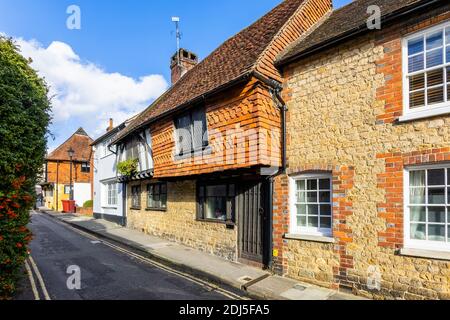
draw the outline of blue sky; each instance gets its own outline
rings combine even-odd
[[[110,0],[0,0],[0,32],[19,39],[25,55],[31,56],[36,62],[35,68],[45,75],[54,89],[54,94],[64,96],[55,100],[55,118],[51,129],[57,139],[49,141],[49,147],[53,148],[63,141],[80,126],[84,126],[93,137],[98,136],[106,125],[108,110],[120,121],[127,116],[141,110],[164,90],[170,80],[169,59],[176,47],[173,24],[170,18],[175,15],[180,16],[183,35],[182,46],[197,53],[201,59],[205,57],[225,40],[253,22],[282,1],[280,0],[230,0],[224,1],[202,0],[183,1],[177,0],[130,0],[126,1]],[[67,7],[74,4],[81,8],[81,30],[70,30],[66,28]],[[123,84],[127,92],[119,93],[120,89],[108,90],[109,83]],[[335,8],[347,4],[351,0],[334,0]],[[88,84],[90,72],[94,73],[93,84]],[[148,90],[148,94],[139,94],[143,90]],[[85,110],[85,115],[77,109]],[[100,90],[95,84],[99,83]],[[114,98],[121,101],[116,103]],[[71,102],[75,107],[69,106]]]

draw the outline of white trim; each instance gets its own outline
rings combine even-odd
[[[417,249],[421,250],[450,252],[450,243],[447,237],[446,242],[444,242],[425,240],[418,240],[410,239],[410,235],[411,231],[410,226],[410,194],[409,177],[411,171],[416,171],[436,169],[449,169],[446,172],[445,180],[446,186],[448,181],[447,175],[450,170],[450,163],[441,163],[443,164],[424,165],[405,167],[403,172],[404,176],[403,178],[404,184],[404,220],[404,249]],[[448,217],[447,208],[445,216],[446,222],[445,226],[448,228]],[[450,209],[450,202],[442,205]],[[425,180],[425,185],[426,191],[428,182]],[[444,192],[447,196],[447,187]],[[426,197],[428,197],[428,193],[426,192]],[[427,181],[427,176],[425,178]]]
[[[450,103],[446,88],[450,86],[448,82],[446,68],[450,66],[450,61],[446,61],[446,48],[450,43],[446,43],[445,30],[446,28],[450,27],[450,20],[430,28],[408,35],[402,39],[402,74],[403,114],[399,119],[400,122],[435,116],[450,113]],[[409,93],[410,95],[409,86],[408,75],[420,74],[425,73],[426,78],[426,72],[434,69],[444,69],[443,82],[444,102],[431,105],[428,105],[427,100],[427,85],[425,81],[424,86],[425,106],[411,110],[409,107]],[[427,51],[425,38],[430,34],[440,31],[438,30],[443,30],[443,43],[442,47],[443,53],[443,64],[429,68],[426,65],[426,55]],[[423,44],[424,48],[422,53],[424,57],[424,69],[416,72],[408,73],[408,41],[423,37]],[[439,87],[440,85],[435,86]]]
[[[289,231],[290,229],[290,235],[300,235],[317,237],[321,237],[332,238],[333,220],[333,198],[332,173],[318,173],[316,174],[313,173],[309,174],[301,174],[289,176],[289,200],[290,222]],[[331,228],[322,228],[300,227],[297,226],[297,221],[296,194],[296,181],[302,179],[330,179],[330,199],[331,221]],[[318,222],[320,226],[320,217],[318,217],[319,221]]]

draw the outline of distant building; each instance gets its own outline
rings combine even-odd
[[[92,199],[92,173],[91,169],[92,159],[92,151],[91,144],[93,141],[81,127],[67,140],[46,157],[44,175],[44,180],[41,184],[44,198],[44,206],[53,210],[62,211],[62,200],[70,200],[70,170],[72,164],[72,181],[74,198],[76,205],[81,207],[87,201]],[[69,148],[73,150],[74,154],[71,162],[68,152]]]

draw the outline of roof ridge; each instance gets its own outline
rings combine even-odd
[[[49,158],[58,151],[68,142],[76,135],[79,135],[84,136],[90,139],[92,143],[93,139],[86,133],[82,127],[81,127],[70,136],[62,143],[50,153],[45,157],[48,158]],[[81,129],[85,134],[80,134],[76,133]]]
[[[280,59],[284,56],[286,52],[288,52],[299,43],[302,41],[312,33],[318,28],[326,21],[327,21],[332,14],[336,11],[332,9],[324,15],[311,27],[299,37],[299,38],[288,45],[279,53],[275,59],[275,66],[279,60]]]
[[[290,15],[289,19],[280,27],[276,34],[260,55],[252,68],[256,70],[259,64],[264,57],[265,55],[272,46],[272,45],[280,36],[285,29],[295,18],[295,17],[299,11],[303,9],[303,7],[307,4],[309,0],[298,0],[296,1],[300,1],[299,5],[295,12],[294,13]]]

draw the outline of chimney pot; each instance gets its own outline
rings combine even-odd
[[[109,125],[107,129],[107,132],[111,131],[114,127],[113,119],[111,117],[109,120]]]
[[[190,70],[198,64],[198,56],[194,53],[191,52],[184,49],[181,49],[173,55],[171,59],[171,80],[173,86],[177,82]]]

